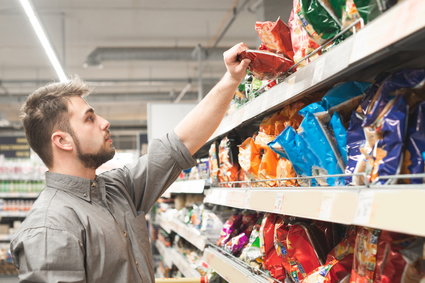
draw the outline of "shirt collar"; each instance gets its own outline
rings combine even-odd
[[[103,195],[103,190],[99,189],[104,187],[104,183],[103,179],[98,176],[93,180],[88,179],[74,176],[50,172],[46,172],[46,186],[52,188],[60,190],[65,191],[89,202],[93,199],[97,199],[102,200],[104,196]]]

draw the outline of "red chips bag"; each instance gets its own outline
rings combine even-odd
[[[273,80],[285,73],[293,64],[291,60],[284,57],[280,55],[265,51],[253,50],[247,50],[242,52],[239,56],[240,59],[250,59],[249,69],[257,79],[262,80]]]
[[[263,263],[264,269],[268,270],[273,277],[278,280],[283,281],[286,277],[285,270],[283,266],[283,261],[282,257],[278,255],[276,251],[274,242],[275,228],[275,223],[283,221],[281,216],[273,214],[266,214],[261,225],[260,232],[260,248],[264,256]]]
[[[289,28],[280,18],[276,22],[272,22],[268,21],[264,22],[256,22],[255,28],[261,41],[266,48],[271,51],[281,53],[285,55],[292,60],[293,60],[294,53],[292,49],[291,37],[291,33]]]

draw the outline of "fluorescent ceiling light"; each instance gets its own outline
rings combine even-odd
[[[64,72],[64,71],[50,43],[33,8],[29,0],[19,0],[34,30],[44,49],[47,55],[49,60],[55,71],[60,81],[60,82],[64,82],[68,81],[68,79]]]

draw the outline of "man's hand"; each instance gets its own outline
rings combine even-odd
[[[228,75],[230,75],[230,78],[234,80],[239,84],[245,76],[246,74],[246,70],[248,66],[251,61],[249,59],[245,59],[241,61],[238,61],[238,55],[243,51],[247,50],[248,46],[244,43],[240,43],[227,50],[223,55],[225,64],[227,69]]]

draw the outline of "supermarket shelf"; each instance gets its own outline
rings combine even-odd
[[[160,226],[168,233],[173,231],[182,237],[197,248],[202,251],[205,247],[208,241],[206,237],[200,233],[200,231],[196,229],[185,224],[178,220],[174,220],[170,221],[165,219],[162,217],[158,217],[158,221]]]
[[[169,234],[170,234],[172,230],[172,226],[173,226],[171,222],[166,219],[166,218],[159,215],[157,215],[157,222],[161,227],[163,229]]]
[[[352,224],[377,228],[392,231],[405,233],[425,237],[425,225],[421,220],[421,216],[425,214],[425,208],[423,204],[425,200],[425,186],[409,186],[409,188],[398,188],[401,186],[391,186],[385,189],[374,187],[368,190],[361,190],[358,199],[358,204],[356,214]]]
[[[169,198],[172,192],[173,193],[184,193],[197,194],[201,194],[203,193],[206,182],[206,180],[187,180],[185,181],[177,181],[172,184],[164,193],[162,196],[165,197]]]
[[[422,0],[406,0],[391,9],[370,23],[364,28],[307,65],[286,78],[282,83],[272,88],[225,118],[210,139],[210,141],[222,135],[268,111],[281,107],[302,95],[343,79],[357,72],[361,76],[365,71],[360,68],[368,65],[368,70],[372,70],[375,62],[391,57],[396,46],[405,39],[409,37],[422,37],[425,26],[425,7]],[[405,63],[404,57],[399,63]],[[375,70],[375,74],[383,70]],[[396,63],[392,57],[392,64]]]
[[[158,250],[159,254],[163,257],[163,261],[166,266],[171,268],[173,264],[173,261],[171,253],[171,248],[169,248],[165,247],[165,245],[158,241],[155,241],[155,245]]]
[[[199,272],[197,272],[189,261],[175,249],[171,249],[172,259],[174,264],[182,273],[185,277],[190,278],[199,278],[200,276]]]
[[[239,189],[223,188],[212,188],[206,192],[204,202],[244,209],[254,210],[314,219],[350,225],[353,224],[421,236],[425,236],[425,224],[417,220],[419,216],[425,214],[425,208],[423,204],[425,200],[425,186],[407,186],[395,185],[384,188],[374,187],[369,188],[351,187],[344,189],[321,189],[317,188],[301,189],[295,189],[243,188]]]
[[[185,277],[200,277],[200,275],[192,266],[188,260],[177,251],[173,248],[168,248],[164,246],[161,242],[157,241],[156,240],[155,244],[161,256],[163,257],[163,261],[166,266],[170,267],[174,264],[182,273]]]
[[[40,192],[26,192],[28,193],[22,192],[0,192],[0,198],[27,198],[31,199],[36,198],[39,196]]]
[[[205,236],[201,235],[200,231],[192,227],[190,227],[181,222],[177,221],[174,221],[174,225],[172,229],[179,235],[185,239],[200,250],[203,251],[207,243],[207,239]]]
[[[231,283],[247,282],[248,283],[265,283],[270,282],[263,277],[255,274],[241,265],[237,263],[223,254],[216,250],[212,248],[206,248],[204,252],[204,259],[212,269],[218,273],[222,278]]]
[[[29,211],[0,211],[0,217],[10,217],[25,218],[27,216],[28,212]]]

